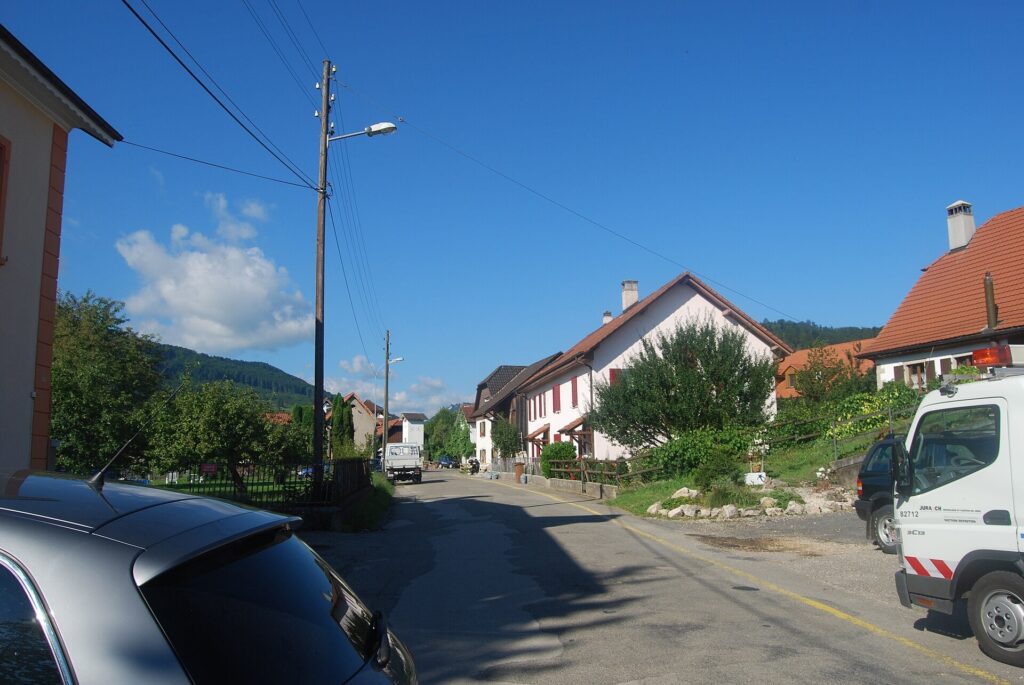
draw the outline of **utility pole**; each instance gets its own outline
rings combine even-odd
[[[382,422],[382,441],[381,464],[382,472],[386,473],[385,468],[385,461],[387,452],[388,432],[388,390],[390,359],[389,343],[390,339],[390,330],[386,330],[385,345],[385,365],[384,388],[384,397],[383,410],[384,414]]]
[[[320,86],[322,93],[322,106],[319,114],[321,122],[317,218],[315,319],[315,358],[313,407],[314,411],[313,431],[314,489],[318,492],[323,482],[324,469],[323,456],[324,424],[323,404],[324,398],[324,266],[325,216],[327,196],[327,165],[328,141],[330,130],[330,77],[331,65],[329,60],[324,60],[322,80]]]

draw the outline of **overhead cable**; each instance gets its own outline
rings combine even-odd
[[[121,144],[139,148],[184,160],[244,175],[291,186],[315,190],[315,188],[310,188],[308,184],[295,182],[271,177],[200,159],[141,144],[126,140],[121,140]]]

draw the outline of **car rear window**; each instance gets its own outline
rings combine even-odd
[[[187,671],[196,683],[339,683],[359,669],[370,655],[372,615],[339,576],[301,541],[282,531],[251,537],[191,561],[143,585],[142,592]]]

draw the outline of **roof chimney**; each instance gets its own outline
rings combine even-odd
[[[603,314],[602,320],[602,324],[607,324],[611,322],[613,318],[611,311],[606,310]]]
[[[638,281],[634,280],[626,280],[622,282],[622,308],[624,312],[638,301]]]
[[[960,199],[947,207],[947,218],[949,247],[950,251],[961,248],[967,245],[975,233],[975,223],[971,204]]]

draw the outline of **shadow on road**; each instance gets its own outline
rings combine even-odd
[[[579,565],[553,536],[555,529],[571,535],[601,535],[592,524],[608,523],[608,517],[551,510],[551,515],[532,516],[527,509],[478,496],[418,500],[402,497],[399,490],[392,518],[383,531],[370,534],[308,533],[305,538],[336,568],[371,608],[384,610],[395,630],[412,649],[422,681],[432,683],[459,680],[521,680],[535,672],[567,666],[571,659],[565,647],[573,641],[571,633],[623,621],[633,598],[613,597],[605,590],[609,582],[641,584],[644,567],[617,566],[612,579]]]
[[[960,640],[973,638],[974,634],[970,627],[966,609],[966,602],[959,601],[954,604],[954,613],[949,615],[934,611],[928,611],[925,617],[915,621],[914,628],[919,631],[935,633]]]

